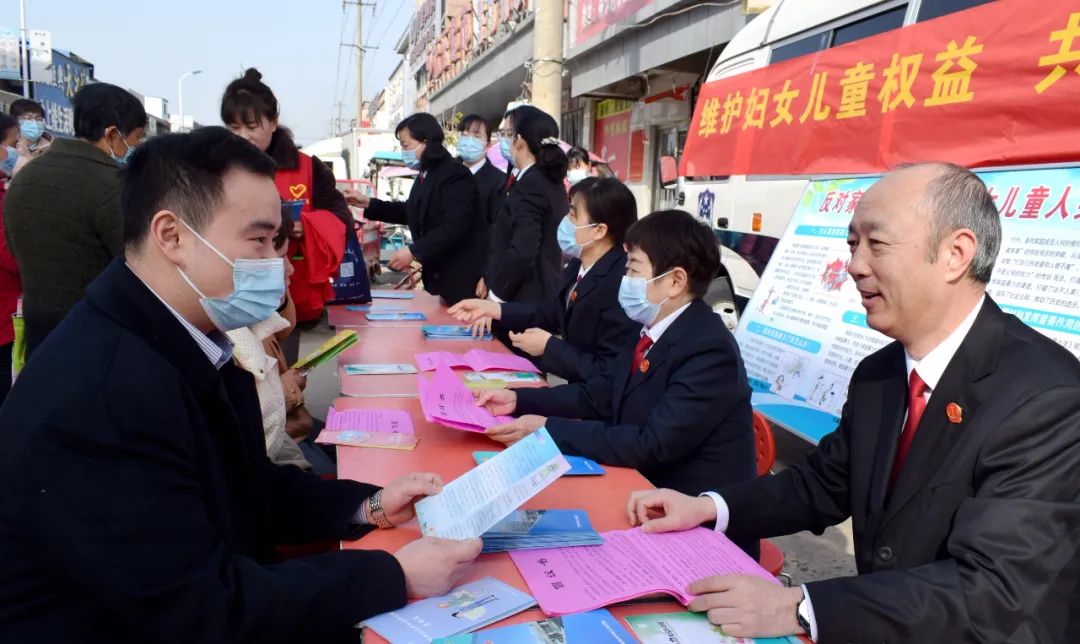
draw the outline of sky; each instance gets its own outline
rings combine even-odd
[[[177,81],[184,72],[199,69],[203,73],[184,80],[184,110],[205,126],[219,124],[220,97],[226,85],[247,67],[256,66],[281,103],[281,123],[291,128],[300,143],[309,143],[327,137],[331,118],[337,115],[336,100],[345,103],[341,113],[346,120],[355,114],[355,47],[339,47],[339,42],[355,42],[356,5],[349,5],[345,14],[341,0],[186,0],[173,2],[121,0],[25,0],[28,29],[50,31],[55,49],[69,50],[94,64],[96,78],[149,95],[167,98],[170,111],[177,112]],[[369,47],[380,47],[364,53],[364,99],[372,98],[383,86],[401,58],[393,49],[410,20],[414,3],[410,0],[365,0],[363,38]],[[19,1],[5,0],[0,3],[0,27],[19,27]]]

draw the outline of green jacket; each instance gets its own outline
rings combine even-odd
[[[123,254],[123,224],[119,207],[122,179],[118,164],[107,154],[83,140],[56,139],[47,153],[25,166],[10,183],[3,207],[4,227],[9,245],[19,267],[22,281],[24,318],[31,324],[55,327],[75,304],[82,299],[86,286],[102,272],[113,258]]]

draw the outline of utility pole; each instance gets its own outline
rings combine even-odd
[[[23,98],[30,98],[29,72],[30,68],[28,38],[25,14],[25,0],[20,0],[20,40],[21,62],[23,93]]]
[[[362,92],[363,70],[364,51],[362,43],[362,18],[364,3],[359,1],[355,3],[357,7],[356,16],[356,38],[355,45],[357,49],[355,90],[356,110],[356,128],[362,127],[363,121],[363,105]]]
[[[551,115],[557,123],[561,123],[563,32],[563,0],[536,0],[533,32],[534,36],[532,68],[532,101],[535,106]]]

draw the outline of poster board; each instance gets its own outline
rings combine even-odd
[[[850,256],[846,241],[848,225],[862,195],[878,177],[810,182],[735,331],[753,390],[753,407],[786,429],[815,443],[837,426],[852,372],[863,358],[891,341],[868,327],[859,296],[846,267]],[[1080,167],[980,172],[998,206],[1002,225],[1002,244],[988,291],[1000,307],[1052,339],[1080,358]]]

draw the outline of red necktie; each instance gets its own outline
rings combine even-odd
[[[632,364],[632,373],[635,370],[642,370],[643,373],[648,368],[642,369],[642,368],[645,355],[649,348],[654,344],[652,339],[647,334],[642,336],[636,346],[634,356],[634,361]]]
[[[913,368],[909,377],[908,414],[903,428],[893,466],[890,481],[890,486],[894,484],[902,468],[923,414],[927,405],[925,397],[927,385]]]
[[[509,190],[514,184],[516,180],[516,175],[511,171],[509,174],[506,184],[505,190]]]

